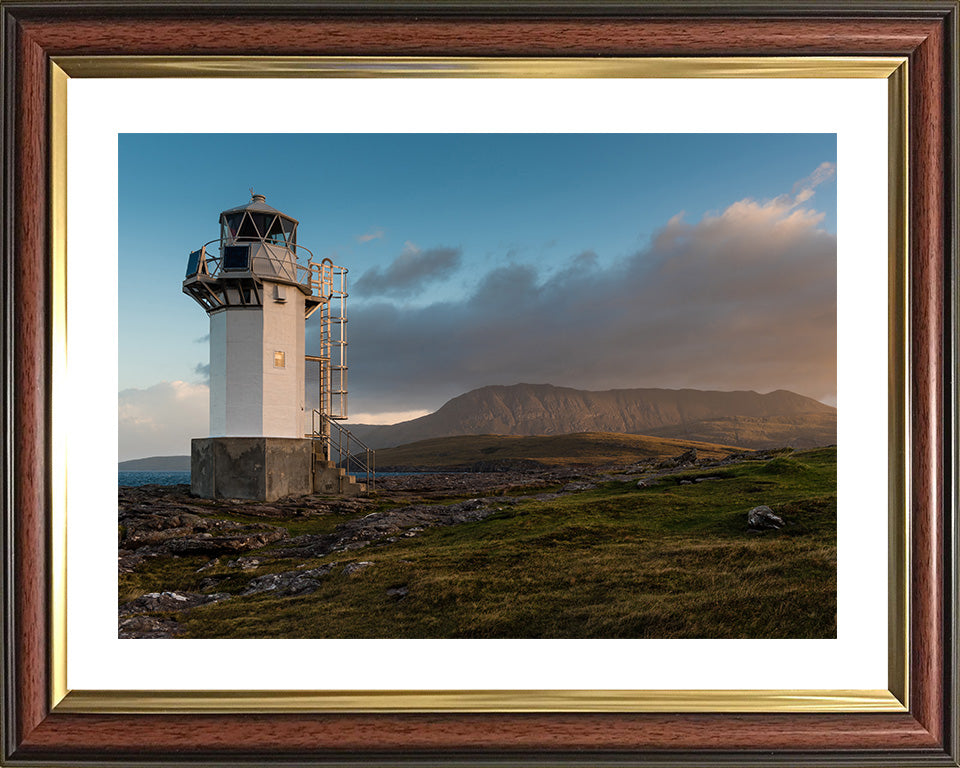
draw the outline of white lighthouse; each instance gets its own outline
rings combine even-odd
[[[298,221],[268,205],[263,195],[253,194],[249,203],[220,213],[220,236],[190,254],[182,289],[206,310],[210,323],[210,406],[209,437],[192,440],[191,483],[194,494],[210,498],[218,497],[271,499],[313,492],[324,470],[334,470],[340,455],[332,456],[330,434],[331,420],[345,418],[344,311],[331,312],[331,304],[338,299],[343,307],[346,270],[326,260],[315,262],[310,251],[297,243]],[[305,353],[305,320],[320,309],[322,355],[308,358]],[[308,360],[321,366],[317,409],[308,409],[305,396],[305,368]],[[344,492],[349,489],[349,477],[332,487],[329,477],[323,480],[325,491]],[[341,333],[337,340],[330,329],[335,318]],[[339,361],[332,358],[333,348],[341,354]]]

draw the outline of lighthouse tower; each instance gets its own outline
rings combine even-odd
[[[192,440],[191,481],[193,493],[203,497],[249,498],[271,500],[285,496],[313,493],[318,457],[329,470],[330,418],[343,418],[346,414],[329,413],[332,374],[338,371],[345,377],[345,365],[334,365],[329,356],[308,358],[321,365],[321,400],[318,410],[307,410],[305,400],[305,319],[321,309],[323,348],[330,351],[330,301],[335,298],[334,275],[342,280],[346,270],[325,261],[315,263],[310,251],[297,243],[298,220],[268,205],[264,196],[252,192],[250,203],[220,213],[220,236],[190,254],[182,290],[204,308],[210,321],[210,408],[209,437]],[[346,395],[341,386],[336,393],[342,398]]]

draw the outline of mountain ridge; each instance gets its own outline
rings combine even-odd
[[[488,385],[454,397],[432,414],[391,425],[348,424],[347,428],[372,448],[386,448],[426,439],[473,434],[534,435],[569,434],[579,432],[610,432],[626,434],[645,434],[760,449],[788,445],[802,449],[836,442],[836,409],[817,400],[782,389],[764,394],[746,390],[731,391],[649,388],[592,391],[552,385],[522,383],[513,385]]]

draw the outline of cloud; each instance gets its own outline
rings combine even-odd
[[[796,182],[793,187],[793,191],[796,203],[802,203],[810,199],[814,194],[814,188],[827,181],[833,179],[836,175],[837,168],[835,163],[829,162],[823,162],[808,176]]]
[[[431,411],[424,409],[418,410],[371,413],[359,413],[351,414],[349,420],[345,424],[349,428],[351,424],[371,424],[384,425],[393,424],[421,417],[429,414]]]
[[[384,229],[378,227],[365,234],[356,236],[356,240],[360,243],[365,243],[377,239],[383,238],[385,234]]]
[[[210,337],[209,333],[194,340],[196,344],[197,343],[200,343],[205,344],[209,342],[210,338]]]
[[[210,367],[209,363],[199,363],[194,367],[194,372],[200,376],[205,383],[209,383],[210,371]]]
[[[386,268],[374,267],[366,271],[355,283],[354,290],[358,295],[373,296],[377,295],[408,296],[418,293],[425,285],[447,278],[461,265],[461,248],[441,247],[421,251],[415,244],[408,241],[402,253]]]
[[[655,233],[646,247],[611,267],[601,268],[590,251],[571,258],[564,268],[545,275],[533,263],[500,267],[487,273],[467,301],[401,309],[384,301],[355,305],[350,318],[350,383],[353,408],[369,412],[435,409],[446,399],[481,385],[543,382],[593,389],[655,387],[773,390],[781,387],[819,398],[836,395],[836,237],[821,228],[823,214],[807,207],[793,194],[767,201],[743,200],[691,224],[679,213]],[[810,178],[819,183],[833,172],[819,169]]]
[[[131,388],[119,391],[119,460],[160,455],[185,455],[190,453],[190,438],[207,436],[209,419],[209,390],[206,385],[179,381],[164,381],[144,389]]]

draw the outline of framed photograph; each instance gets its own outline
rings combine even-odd
[[[670,4],[330,4],[26,3],[3,0],[4,506],[4,764],[679,764],[958,765],[956,434],[957,3]],[[221,379],[231,370],[229,316],[318,310],[326,325],[315,361],[328,366],[333,311],[275,271],[284,254],[309,245],[319,293],[333,306],[336,263],[351,267],[352,380],[361,437],[382,447],[435,436],[409,426],[475,385],[544,403],[530,378],[564,386],[566,425],[582,398],[625,386],[685,388],[689,399],[759,389],[803,406],[804,423],[770,417],[685,421],[682,436],[651,424],[620,430],[671,443],[642,460],[612,461],[597,475],[521,474],[513,487],[469,487],[472,499],[416,485],[425,501],[382,541],[361,526],[410,492],[402,479],[337,515],[358,529],[340,542],[315,508],[284,524],[284,546],[221,557],[205,524],[172,547],[137,516],[166,491],[135,491],[121,520],[118,585],[113,463],[167,450],[169,436],[206,438],[207,399],[211,435],[238,435]],[[193,448],[192,496],[233,499],[222,528],[263,537],[277,527],[254,521],[200,440]],[[562,599],[551,604],[526,559],[539,546],[594,553],[609,581],[591,586],[563,560]],[[704,539],[625,521],[623,504],[656,516],[658,494],[686,513],[677,530],[727,537],[709,513],[738,521],[705,575]],[[499,527],[481,543],[500,556],[475,569],[479,549],[432,527],[437,501]],[[658,567],[687,601],[676,617],[628,605]],[[301,372],[302,349],[283,335],[261,346],[272,386]],[[438,556],[424,541],[471,559],[473,583],[437,576]],[[195,370],[195,383],[130,376],[167,358]],[[269,172],[277,191],[253,187],[244,203],[231,191],[240,178]],[[182,249],[193,218],[219,221],[218,231]],[[504,453],[503,440],[468,446],[461,464]],[[347,389],[322,379],[314,416],[337,412],[329,393]],[[327,448],[319,476],[361,466]],[[340,600],[336,615],[303,596],[327,589]],[[428,462],[391,446],[387,469]],[[260,394],[264,421],[282,422],[276,395]],[[193,312],[183,323],[166,307],[168,293]],[[163,496],[184,520],[193,500]],[[268,481],[247,498],[275,503]],[[177,285],[153,268],[174,262]],[[553,508],[568,516],[561,528],[547,525]],[[736,602],[723,591],[752,579]],[[211,603],[189,613],[169,601]],[[300,600],[279,605],[277,584]],[[332,428],[312,428],[328,447]],[[798,451],[771,450],[789,437]],[[761,451],[746,460],[731,445]]]

